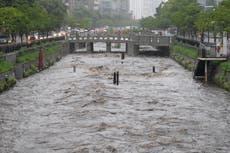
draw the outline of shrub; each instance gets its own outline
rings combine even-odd
[[[39,70],[37,66],[33,65],[32,65],[24,71],[23,76],[23,77],[27,77],[36,73],[40,71]]]
[[[173,50],[171,51],[177,52],[184,55],[194,58],[197,58],[198,55],[198,51],[196,49],[192,49],[188,47],[181,44],[175,44],[177,45],[173,45],[171,49]]]
[[[0,92],[2,92],[8,89],[16,84],[16,79],[13,77],[9,77],[4,80],[6,81],[1,81],[0,84]]]
[[[13,64],[10,63],[10,62],[2,60],[0,60],[0,73],[3,73],[9,71],[13,69]]]
[[[5,89],[5,82],[0,82],[0,92],[4,91]]]
[[[17,57],[17,63],[25,63],[30,61],[34,61],[38,59],[38,53],[39,52],[35,51],[37,49],[34,49],[34,51],[27,51],[29,50],[25,48],[21,48]],[[55,44],[57,43],[50,42],[49,43],[43,44],[39,47],[43,47],[43,55],[46,56],[54,53],[60,51],[61,47],[62,46]],[[44,47],[45,46],[47,47]]]
[[[224,62],[219,65],[219,68],[225,72],[230,72],[230,61],[226,61],[228,62]]]

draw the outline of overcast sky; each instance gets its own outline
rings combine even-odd
[[[143,17],[152,16],[154,13],[155,15],[155,10],[159,5],[162,1],[167,1],[165,0],[152,0],[152,4],[150,6],[148,2],[146,6],[142,5],[144,4],[144,1],[151,1],[151,0],[130,0],[130,9],[133,13],[133,14],[135,17],[135,19],[139,19]]]

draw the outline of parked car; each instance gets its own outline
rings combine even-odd
[[[11,43],[10,38],[6,35],[0,35],[0,44],[6,44]]]

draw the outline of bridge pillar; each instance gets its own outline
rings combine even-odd
[[[88,42],[86,48],[87,46],[87,53],[93,53],[94,51],[94,46],[93,42]]]
[[[75,43],[74,42],[70,42],[69,47],[69,52],[72,53],[76,50]]]
[[[128,42],[127,45],[127,54],[130,56],[137,56],[139,53],[139,45],[136,44],[132,42]]]
[[[75,46],[76,51],[78,49],[80,49],[80,43],[76,43]]]
[[[112,49],[111,45],[112,47],[111,42],[107,42],[106,45],[106,52],[109,52],[110,53]]]

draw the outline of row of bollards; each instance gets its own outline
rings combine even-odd
[[[115,85],[119,85],[119,71],[115,72],[114,71],[113,78],[113,84]]]

